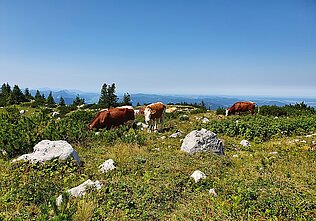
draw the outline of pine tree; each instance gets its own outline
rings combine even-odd
[[[109,106],[107,92],[107,85],[108,84],[104,83],[101,90],[101,94],[98,102],[99,105],[104,108],[108,108]]]
[[[44,94],[41,95],[39,90],[37,90],[34,99],[35,97],[35,102],[39,105],[43,105],[44,104],[46,100]]]
[[[10,104],[18,104],[22,102],[25,102],[26,100],[24,95],[21,90],[18,86],[19,85],[14,85],[14,87],[11,94],[10,99]]]
[[[126,94],[124,94],[123,99],[123,105],[132,105],[131,100],[130,94],[128,93]]]
[[[73,105],[78,106],[82,105],[83,103],[84,105],[85,100],[84,102],[84,98],[80,98],[79,93],[73,102]]]
[[[137,106],[141,106],[141,105],[138,101],[136,105]]]
[[[52,95],[52,94],[51,90],[47,98],[46,102],[48,105],[49,106],[54,106],[56,104],[54,99]]]
[[[30,101],[34,99],[34,98],[31,94],[28,88],[26,88],[24,92],[25,99],[28,101]]]
[[[115,94],[115,84],[113,83],[112,85],[108,85],[105,83],[104,83],[101,90],[101,93],[98,104],[102,107],[104,108],[115,107],[117,106],[117,99],[118,99],[116,95]]]
[[[115,87],[116,89],[114,82],[110,87],[109,85],[107,92],[108,92],[109,102],[109,107],[116,107],[117,105],[117,99],[118,99],[116,94],[115,93]]]
[[[4,83],[1,88],[0,99],[0,104],[1,106],[5,106],[9,104],[11,93],[12,93],[10,85],[8,83],[6,84]]]
[[[61,97],[59,103],[60,106],[65,106],[65,101],[63,97]]]

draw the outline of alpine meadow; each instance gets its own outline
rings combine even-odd
[[[1,170],[0,220],[7,220],[314,220],[316,216],[316,178],[316,150],[315,146],[316,132],[316,110],[302,103],[280,107],[272,106],[262,106],[255,110],[255,114],[242,113],[238,115],[224,116],[225,110],[220,108],[216,111],[208,110],[204,106],[194,105],[168,104],[162,130],[148,133],[143,115],[137,115],[134,126],[123,125],[110,129],[88,130],[87,126],[100,109],[107,107],[101,105],[102,101],[107,101],[110,86],[104,86],[104,95],[99,104],[83,104],[76,99],[72,105],[65,105],[62,101],[57,104],[50,98],[45,99],[41,96],[25,98],[25,94],[21,93],[23,102],[7,99],[8,103],[1,109],[0,122]],[[56,141],[65,140],[74,148],[81,160],[80,164],[70,157],[64,160],[33,161],[15,160],[20,155],[33,152],[33,147],[41,141]],[[189,153],[180,150],[185,136],[193,130],[211,130],[223,143],[225,154],[221,155],[208,151]],[[86,186],[76,198],[69,190],[87,181],[98,182],[100,189],[93,185]],[[100,165],[110,159],[114,162],[113,167],[105,172],[101,172]],[[196,181],[191,176],[196,169],[204,173],[204,179]],[[62,194],[63,201],[57,205],[56,200]],[[141,110],[143,106],[136,106],[134,111]],[[3,84],[2,99],[5,89],[8,85]],[[244,145],[243,140],[249,142]]]
[[[196,0],[161,0],[157,1],[143,0],[0,0],[0,221],[224,221],[316,221],[316,0]]]

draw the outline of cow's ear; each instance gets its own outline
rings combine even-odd
[[[152,110],[151,113],[152,115],[156,113],[156,110]]]

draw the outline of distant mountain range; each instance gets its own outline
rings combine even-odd
[[[131,94],[131,98],[133,105],[140,103],[141,105],[155,102],[160,101],[167,104],[170,103],[195,103],[199,104],[203,101],[206,107],[215,110],[219,107],[225,108],[230,106],[234,103],[238,101],[245,101],[250,100],[256,102],[259,106],[266,105],[270,105],[283,106],[287,104],[292,104],[304,102],[306,104],[315,108],[316,108],[316,98],[293,98],[271,97],[262,97],[228,96],[216,96],[194,95],[168,95],[148,94],[139,93],[135,94]],[[46,99],[51,90],[55,101],[57,104],[62,96],[67,104],[71,104],[77,95],[85,99],[85,103],[89,104],[98,102],[100,95],[99,93],[87,92],[80,91],[76,90],[52,90],[45,88],[44,90],[40,90],[41,94],[45,94]],[[31,94],[35,96],[36,90],[30,90]],[[119,101],[123,100],[122,99],[123,95],[118,94]]]

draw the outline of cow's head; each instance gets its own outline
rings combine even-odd
[[[144,110],[144,116],[146,125],[147,124],[149,124],[149,122],[151,119],[151,115],[155,114],[156,110],[152,110],[150,107],[146,107]]]
[[[227,107],[225,116],[228,116],[230,112],[230,108],[228,108]]]

